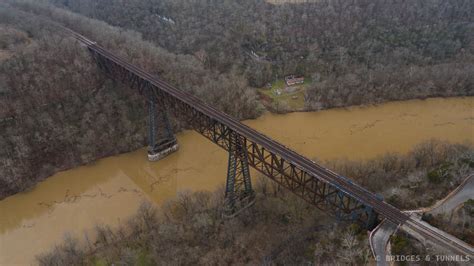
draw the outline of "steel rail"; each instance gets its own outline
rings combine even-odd
[[[350,182],[333,172],[319,165],[261,133],[241,123],[234,118],[224,113],[205,103],[190,93],[180,90],[150,74],[134,65],[108,51],[85,37],[69,29],[62,27],[81,43],[85,44],[87,48],[97,53],[134,74],[140,78],[149,82],[162,91],[184,103],[210,118],[222,124],[251,141],[261,146],[304,171],[311,176],[331,185],[356,200],[373,208],[377,213],[398,224],[403,224],[408,221],[407,226],[424,236],[430,238],[436,242],[443,244],[448,243],[450,247],[472,256],[473,252],[461,245],[419,223],[395,207],[379,199],[373,193],[354,183]]]

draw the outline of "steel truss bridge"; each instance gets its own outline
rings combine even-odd
[[[123,83],[136,90],[146,98],[149,105],[150,124],[149,128],[149,155],[177,144],[170,127],[166,115],[167,111],[184,120],[196,131],[228,152],[229,157],[225,199],[227,215],[232,216],[253,203],[254,199],[249,169],[251,167],[314,206],[342,220],[358,221],[371,230],[381,218],[385,218],[397,224],[406,226],[418,234],[450,249],[457,254],[473,255],[473,249],[458,242],[454,242],[445,235],[432,230],[386,202],[375,194],[354,183],[350,180],[318,164],[222,112],[203,102],[191,94],[176,88],[112,53],[85,37],[68,29],[62,28],[87,47],[100,69],[111,78]],[[155,123],[157,110],[161,115],[165,129],[165,138],[157,144],[155,136],[156,132]]]

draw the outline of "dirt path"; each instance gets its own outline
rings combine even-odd
[[[463,203],[470,199],[474,199],[474,173],[466,178],[464,180],[459,186],[444,198],[431,207],[412,211],[408,211],[412,215],[417,216],[420,221],[421,217],[421,213],[437,214],[450,212]],[[369,238],[370,244],[373,254],[376,259],[378,266],[390,265],[385,259],[387,255],[391,255],[387,251],[387,247],[390,237],[397,229],[397,225],[385,220],[383,220],[370,234]],[[452,236],[424,222],[423,223],[432,229],[444,234],[450,239]],[[423,242],[427,242],[423,237],[414,235]],[[459,239],[452,239],[452,241],[456,241]]]
[[[430,214],[435,215],[443,213],[449,213],[459,206],[465,202],[470,199],[474,199],[474,175],[470,175],[456,190],[451,193],[445,198],[438,203],[432,208],[426,212]]]

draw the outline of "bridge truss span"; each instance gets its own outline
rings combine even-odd
[[[96,63],[108,76],[125,84],[137,90],[149,100],[165,108],[187,122],[192,128],[225,150],[229,152],[231,148],[233,139],[231,135],[236,134],[245,151],[247,163],[256,170],[320,209],[330,213],[343,220],[359,220],[371,228],[375,222],[377,216],[371,205],[352,195],[349,189],[344,189],[330,180],[335,177],[316,174],[307,169],[287,155],[290,149],[253,130],[231,117],[209,106],[190,94],[179,90],[134,66],[84,38],[80,36],[80,40],[87,44]],[[337,175],[307,159],[306,163],[313,167],[318,166],[318,172],[326,171],[339,179]],[[292,151],[290,155],[298,158],[303,157]]]
[[[311,204],[322,210],[331,213],[340,219],[357,220],[363,223],[370,229],[374,227],[378,214],[397,224],[402,224],[411,219],[408,215],[384,201],[376,195],[356,184],[349,179],[339,175],[310,160],[266,136],[243,124],[239,121],[203,102],[191,94],[174,87],[110,52],[79,34],[67,29],[65,29],[88,48],[97,64],[108,76],[127,85],[136,90],[150,101],[171,112],[177,117],[184,120],[196,131],[225,150],[237,160],[243,161],[250,166]],[[466,254],[472,254],[472,250],[466,250],[459,246],[450,246],[453,250]],[[439,243],[445,243],[441,236],[431,233],[432,239]],[[229,162],[229,169],[237,169],[237,166]],[[242,187],[249,187],[244,179]],[[246,166],[240,166],[240,170],[246,170]]]

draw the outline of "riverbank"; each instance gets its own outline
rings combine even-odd
[[[0,225],[0,243],[10,243],[4,249],[10,261],[34,259],[36,254],[61,241],[65,231],[80,237],[84,231],[90,231],[96,223],[114,225],[132,215],[143,199],[160,204],[175,197],[179,191],[216,190],[226,179],[227,153],[194,131],[184,131],[176,135],[181,147],[179,151],[156,163],[146,161],[146,149],[140,149],[136,151],[102,159],[90,164],[55,174],[39,184],[31,191],[17,194],[0,201],[0,212],[6,214]],[[355,169],[346,175],[379,192],[379,185],[385,179],[378,178],[379,182],[369,182],[359,178],[364,172],[359,172],[360,161],[367,161],[388,153],[407,155],[414,146],[434,138],[453,143],[473,142],[472,129],[472,111],[474,98],[452,98],[448,99],[432,99],[390,103],[378,106],[355,107],[310,113],[294,113],[283,115],[267,113],[257,119],[243,122],[310,158],[334,162],[334,167],[324,164],[343,173],[342,165],[352,166],[346,170]],[[398,162],[392,155],[388,161],[378,160],[371,163],[379,169]],[[387,183],[393,184],[394,190],[385,191],[387,198],[401,191],[394,175]],[[410,186],[414,190],[409,193],[416,194],[417,179],[411,176]],[[21,254],[14,250],[22,250],[22,246],[30,247]]]
[[[101,71],[87,50],[57,26],[62,25],[84,34],[115,54],[120,55],[137,66],[179,88],[195,95],[212,106],[240,119],[257,117],[260,109],[253,90],[249,88],[242,77],[230,73],[224,74],[207,70],[194,56],[172,53],[142,38],[140,34],[117,27],[35,1],[19,1],[13,0],[0,2],[0,49],[9,48],[12,52],[11,56],[0,62],[0,131],[7,134],[0,134],[0,199],[19,192],[31,189],[39,182],[59,171],[90,163],[100,158],[133,151],[147,144],[147,109],[144,97],[120,82],[113,81]],[[184,121],[171,119],[176,130],[187,126]]]
[[[114,264],[141,265],[154,265],[158,264],[171,265],[231,265],[235,264],[258,265],[263,263],[267,254],[274,254],[267,263],[292,264],[308,264],[316,254],[321,263],[332,264],[341,261],[339,256],[329,256],[338,252],[350,252],[356,248],[362,252],[343,259],[360,265],[370,259],[367,255],[368,247],[363,230],[346,228],[347,224],[339,224],[313,207],[303,203],[291,193],[287,193],[264,181],[256,184],[256,203],[252,208],[245,210],[233,219],[222,218],[222,191],[185,193],[170,201],[159,210],[149,205],[143,205],[134,217],[117,229],[100,228],[97,232],[102,237],[90,240],[94,245],[84,244],[84,240],[72,239],[58,246],[54,251],[39,256],[40,265]],[[357,238],[356,246],[345,247],[335,242],[342,237]],[[326,243],[316,244],[322,238],[328,239]],[[291,236],[305,234],[296,239]],[[324,228],[330,229],[332,233],[328,234]],[[283,247],[279,247],[282,242],[288,243]]]
[[[42,265],[62,264],[91,264],[95,263],[112,264],[134,264],[155,265],[155,263],[196,265],[205,264],[261,264],[265,258],[267,263],[283,264],[294,263],[338,264],[345,263],[361,265],[369,264],[372,260],[368,246],[367,235],[363,228],[338,221],[310,205],[290,192],[280,188],[265,177],[254,179],[256,198],[255,206],[245,210],[233,219],[223,218],[223,189],[218,189],[213,192],[201,191],[180,193],[176,198],[168,201],[158,209],[146,204],[141,207],[137,215],[117,229],[102,226],[95,231],[99,237],[88,239],[70,239],[38,258]],[[453,173],[461,173],[474,170],[464,158],[474,156],[474,146],[451,145],[439,142],[430,142],[416,147],[408,155],[400,156],[396,163],[386,160],[386,155],[374,159],[369,163],[360,165],[358,169],[362,173],[378,170],[377,175],[365,175],[356,177],[368,183],[377,179],[388,180],[395,178],[402,184],[410,184],[413,175],[421,178],[417,181],[421,187],[432,185],[428,174],[437,169],[438,165],[450,163],[457,165],[452,168]],[[444,182],[431,187],[429,196],[420,192],[410,196],[410,201],[423,202],[426,197],[439,194],[450,188],[450,184],[460,181],[446,176]],[[354,169],[351,163],[345,165],[339,164],[339,171]],[[415,164],[416,158],[421,159],[422,164]],[[385,194],[383,189],[374,192]],[[414,190],[406,186],[405,190]],[[385,183],[390,187],[394,184]],[[338,253],[337,257],[330,255]],[[435,147],[434,151],[428,147]],[[419,153],[419,157],[412,156]]]
[[[179,41],[167,33],[160,38],[162,26],[147,30],[150,25],[147,20],[156,22],[156,8],[130,8],[94,1],[79,6],[51,1],[29,1],[7,0],[1,5],[2,49],[7,48],[14,53],[1,63],[2,97],[0,103],[0,129],[9,132],[0,138],[0,166],[0,198],[31,188],[38,182],[58,171],[92,162],[100,158],[133,150],[146,144],[146,116],[143,98],[103,76],[86,50],[64,37],[59,30],[43,30],[55,28],[48,19],[84,34],[106,48],[168,82],[199,97],[216,108],[240,119],[257,117],[261,109],[253,87],[260,87],[270,80],[292,73],[302,73],[313,82],[296,95],[289,89],[290,104],[304,105],[308,111],[368,103],[432,96],[454,96],[473,95],[471,83],[472,59],[467,31],[458,27],[440,28],[431,33],[432,27],[421,35],[414,25],[404,20],[408,30],[424,38],[411,40],[407,34],[402,34],[398,40],[407,45],[392,47],[394,41],[384,35],[390,31],[397,36],[398,29],[391,23],[378,25],[389,30],[373,35],[373,31],[357,31],[361,40],[376,40],[377,45],[386,45],[387,49],[370,49],[360,41],[349,44],[330,48],[320,35],[329,31],[314,35],[319,29],[301,21],[310,38],[299,39],[306,44],[296,50],[293,41],[285,44],[269,37],[267,41],[239,37],[227,44],[220,38],[211,38],[224,45],[210,45],[200,39],[214,30],[197,33],[195,29],[189,31],[180,27],[202,22],[203,17],[196,18],[192,24],[181,23],[166,16],[157,16],[168,23],[176,24],[180,36],[187,36],[188,40]],[[228,10],[225,4],[213,6],[217,13],[228,14],[242,10],[282,12],[280,7],[276,9],[270,5],[252,9],[238,3]],[[158,10],[167,13],[190,13],[179,20],[193,17],[197,6],[191,3],[174,10],[172,1]],[[434,17],[456,24],[466,25],[464,15],[455,20],[442,16],[424,16],[426,25],[435,25],[429,21]],[[318,11],[308,19],[323,18],[332,20],[331,12],[317,13],[331,6],[304,6]],[[202,25],[231,28],[238,23],[210,20]],[[360,26],[376,17],[382,22],[387,18],[369,9],[368,21],[362,20]],[[272,22],[260,21],[274,30],[275,37],[282,35]],[[431,40],[429,50],[417,50],[425,45],[422,40]],[[329,35],[330,43],[340,43],[340,37]],[[192,46],[185,49],[176,49],[185,43]],[[364,51],[365,61],[358,57],[359,51]],[[227,40],[235,31],[220,36]],[[285,5],[286,13],[296,6]],[[145,19],[129,21],[129,16]],[[28,49],[24,49],[24,39],[28,39]],[[427,14],[437,11],[419,9]],[[406,17],[406,11],[395,15]],[[270,18],[277,20],[283,16],[277,15]],[[186,126],[180,121],[176,128]],[[232,20],[238,17],[223,16]],[[196,36],[196,42],[188,42]],[[298,22],[299,16],[291,21]]]

